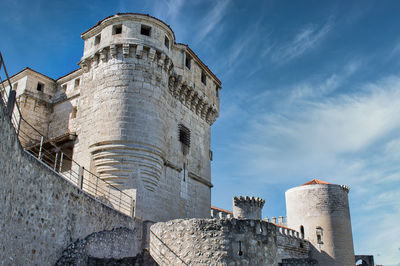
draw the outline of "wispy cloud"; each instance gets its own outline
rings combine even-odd
[[[161,19],[166,21],[169,23],[173,23],[177,18],[178,14],[180,14],[185,3],[185,1],[183,0],[161,0],[163,1],[158,1],[154,4],[153,8],[154,16]]]
[[[338,73],[334,73],[323,79],[319,81],[314,80],[310,81],[301,82],[297,84],[290,90],[290,94],[288,99],[292,102],[300,100],[308,100],[311,98],[317,98],[325,96],[333,92],[343,85],[344,82],[356,72],[357,72],[363,62],[360,60],[352,60],[343,67]]]
[[[201,29],[195,38],[195,43],[198,43],[202,41],[206,36],[212,32],[214,28],[218,25],[225,15],[227,11],[229,3],[232,1],[230,0],[222,0],[218,1],[214,8],[210,10],[210,11],[202,20],[200,24],[201,25]]]
[[[334,24],[331,18],[327,23],[321,26],[310,25],[300,30],[296,35],[293,40],[288,43],[284,45],[273,54],[271,59],[275,62],[280,63],[285,63],[289,61],[302,55],[315,47],[324,39],[333,28]]]

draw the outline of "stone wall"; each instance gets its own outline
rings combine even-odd
[[[104,205],[76,187],[44,165],[22,149],[18,141],[14,130],[4,112],[4,108],[0,105],[0,196],[0,265],[53,265],[61,256],[64,249],[79,238],[84,238],[92,233],[115,228],[124,227],[136,233],[130,241],[137,243],[135,247],[141,247],[142,230],[141,222],[124,215]],[[119,252],[116,245],[113,255]]]
[[[278,248],[277,253],[277,260],[280,262],[290,258],[295,259],[306,259],[309,257],[310,249],[310,243],[306,240],[299,237],[299,233],[291,229],[281,226],[277,226],[277,230],[276,234],[277,238],[277,244]],[[293,264],[296,265],[298,264]]]
[[[150,253],[159,265],[277,265],[276,254],[277,256],[276,230],[276,226],[262,221],[250,220],[222,219],[193,219],[185,220],[179,219],[166,222],[158,223],[151,226],[150,239]]]

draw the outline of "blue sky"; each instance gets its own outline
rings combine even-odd
[[[233,195],[255,195],[266,199],[263,215],[274,216],[285,215],[284,191],[315,178],[351,186],[350,201],[355,251],[359,254],[373,254],[377,264],[400,265],[400,15],[400,1],[255,1],[223,0],[185,1],[181,0],[139,1],[126,0],[114,1],[38,1],[2,0],[0,12],[0,47],[11,75],[28,66],[55,79],[75,69],[84,50],[80,34],[105,17],[120,12],[136,12],[152,14],[171,25],[178,42],[187,43],[223,82],[220,117],[212,128],[212,146],[214,157],[212,172],[213,183],[212,204],[230,210]]]

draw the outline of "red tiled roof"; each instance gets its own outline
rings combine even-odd
[[[211,206],[211,210],[212,209],[226,213],[234,215],[233,214],[233,212],[222,209],[214,206]]]
[[[321,184],[333,184],[325,181],[324,181],[316,179],[313,180],[308,182],[301,185],[302,186],[310,185]]]

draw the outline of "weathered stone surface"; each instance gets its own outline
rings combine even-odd
[[[345,265],[347,266],[354,265],[354,254],[350,216],[348,198],[348,187],[332,184],[311,184],[293,188],[286,191],[287,221],[288,227],[304,232],[304,238],[311,242],[311,258],[316,259],[322,265]]]
[[[61,258],[57,261],[56,265],[86,265],[90,264],[89,261],[113,261],[116,263],[123,263],[124,258],[136,258],[138,252],[136,231],[125,228],[116,228],[118,229],[109,230],[93,233],[83,239],[79,240],[79,239],[67,247],[63,252]]]
[[[150,253],[159,265],[277,265],[277,259],[276,226],[272,224],[257,220],[215,219],[190,219],[188,220],[174,220],[162,223],[157,223],[151,226],[150,239]]]
[[[70,243],[95,232],[121,227],[126,227],[137,235],[132,237],[133,245],[139,246],[141,242],[141,222],[120,213],[96,200],[74,186],[62,177],[24,151],[18,141],[14,129],[5,115],[3,107],[0,103],[0,136],[1,140],[0,153],[0,193],[1,197],[0,204],[0,262],[4,265],[53,265],[61,256],[63,251]],[[116,247],[115,252],[119,253]]]

